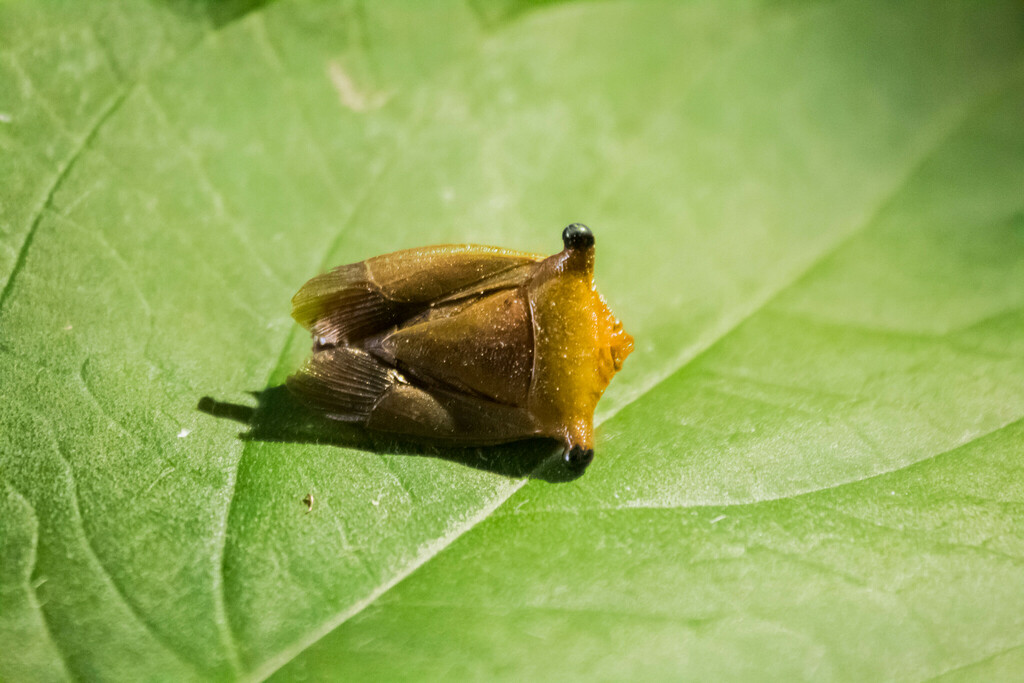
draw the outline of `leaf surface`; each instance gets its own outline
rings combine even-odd
[[[309,2],[0,4],[0,520],[0,636],[0,678],[567,678],[993,679],[1015,670],[1024,641],[1020,457],[1024,400],[1024,18],[1017,3],[748,2],[733,6],[693,3],[314,4]],[[303,360],[309,341],[287,316],[290,295],[319,269],[428,243],[471,242],[553,253],[565,223],[586,221],[598,237],[598,284],[638,345],[599,408],[598,458],[580,480],[547,482],[531,445],[422,455],[325,443],[268,391],[258,403],[248,392],[279,384]],[[257,411],[253,430],[195,409],[203,397]]]

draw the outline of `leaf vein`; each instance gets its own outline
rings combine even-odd
[[[625,512],[649,510],[695,510],[700,509],[723,510],[748,508],[760,505],[782,501],[795,501],[827,492],[834,491],[902,472],[936,459],[950,455],[974,443],[1024,424],[1024,416],[989,431],[977,435],[946,450],[936,453],[894,469],[871,474],[863,477],[836,483],[832,485],[803,491],[789,495],[746,501],[703,504],[669,503],[662,504],[640,501],[614,506],[593,506],[586,508],[585,512]],[[568,508],[553,508],[531,509],[527,508],[519,511],[498,514],[534,515],[555,514],[582,514],[583,510]]]
[[[225,577],[227,534],[233,507],[237,498],[237,483],[238,473],[252,446],[248,444],[243,448],[236,465],[229,475],[227,504],[219,539],[214,539],[218,544],[219,550],[212,560],[217,569],[214,582],[214,589],[218,597],[217,601],[219,613],[223,615],[228,636],[234,644],[236,638],[231,623],[226,597],[224,575]],[[350,227],[355,221],[378,186],[394,166],[399,156],[399,147],[371,180],[353,207],[329,246],[320,266],[321,271],[325,270],[332,256],[336,252]],[[281,351],[268,376],[268,383],[279,372],[284,365],[287,352],[297,332],[294,326],[286,337]]]
[[[46,426],[50,434],[55,453],[63,464],[64,473],[67,479],[73,513],[82,536],[84,550],[98,570],[99,574],[112,590],[127,611],[134,619],[154,640],[158,644],[172,656],[188,668],[199,673],[194,663],[182,655],[156,628],[128,596],[121,585],[117,582],[102,560],[86,527],[81,507],[77,481],[74,475],[74,468],[59,438],[55,427],[49,417],[36,413]]]
[[[12,293],[16,281],[26,264],[28,252],[34,241],[47,207],[51,206],[55,195],[83,153],[95,138],[102,126],[116,112],[126,99],[129,92],[128,88],[122,88],[110,99],[105,107],[96,118],[85,135],[72,151],[58,171],[34,213],[29,229],[19,248],[14,265],[0,293],[0,313],[1,315]]]
[[[63,162],[30,221],[29,229],[18,250],[15,263],[0,293],[0,315],[7,303],[16,279],[24,267],[28,251],[33,242],[46,208],[52,204],[53,198],[73,168],[103,127],[119,109],[138,86],[148,77],[162,68],[188,55],[208,40],[244,18],[264,11],[272,2],[267,3],[251,9],[208,31],[185,48],[154,67],[143,71],[130,82],[124,83],[110,98]],[[51,116],[66,135],[71,135],[49,107],[43,106],[44,110]],[[20,71],[27,85],[31,88],[31,79],[20,69],[12,53],[10,59],[13,66]],[[45,103],[41,97],[36,100]]]
[[[925,680],[924,683],[931,683],[942,679],[951,674],[971,669],[988,663],[1002,656],[1024,649],[1024,644],[1020,644],[1005,648],[984,656],[979,659],[948,669],[937,675]]]
[[[50,620],[39,599],[37,589],[32,583],[31,578],[36,571],[38,560],[39,528],[38,516],[33,505],[11,482],[5,479],[0,479],[7,488],[23,503],[32,519],[32,536],[30,550],[29,570],[26,575],[26,594],[33,608],[40,615],[40,622],[50,644],[56,653],[61,668],[67,679],[73,679],[67,656],[54,636]]]

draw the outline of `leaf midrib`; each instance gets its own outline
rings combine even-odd
[[[935,460],[954,455],[962,450],[1007,430],[1020,426],[1024,421],[1024,415],[983,433],[976,435],[949,448],[895,468],[819,487],[784,495],[767,497],[758,499],[716,503],[699,503],[661,504],[638,501],[625,504],[608,506],[590,505],[584,508],[561,508],[551,507],[517,510],[513,512],[500,512],[500,516],[525,515],[578,514],[593,512],[621,513],[664,510],[740,510],[785,501],[800,500],[833,491],[837,491],[880,479],[909,470]]]

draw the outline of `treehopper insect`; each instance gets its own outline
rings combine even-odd
[[[593,415],[596,403],[633,348],[633,341],[593,286],[594,236],[586,226],[572,223],[562,231],[563,250],[549,257],[486,246],[446,245],[400,251],[340,267],[309,280],[293,298],[293,317],[313,334],[313,353],[302,369],[287,380],[287,387],[300,401],[334,419],[361,424],[367,428],[456,445],[486,445],[544,436],[561,441],[565,460],[572,467],[585,468],[593,458]]]

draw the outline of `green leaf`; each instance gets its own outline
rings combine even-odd
[[[1018,3],[805,1],[544,3],[63,2],[0,4],[0,648],[0,679],[519,679],[1012,679],[1024,664],[1024,191],[1024,12]],[[319,269],[405,247],[466,241],[553,253],[563,225],[579,219],[596,231],[599,286],[638,344],[598,409],[598,457],[582,479],[556,482],[536,445],[440,452],[348,438],[312,422],[273,390],[307,354],[309,340],[288,317],[290,295]]]

